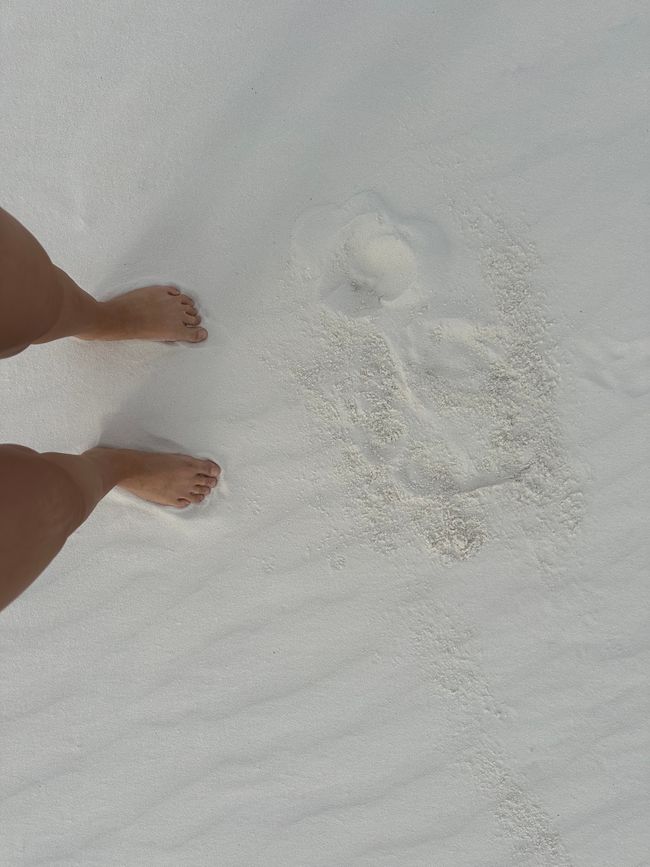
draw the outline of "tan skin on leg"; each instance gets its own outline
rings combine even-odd
[[[45,251],[38,242],[21,224],[5,211],[0,208],[0,358],[16,354],[39,338],[52,327],[58,316],[62,301],[62,292],[55,280],[53,266]]]
[[[43,248],[30,232],[8,213],[0,208],[0,358],[15,354],[31,344],[48,342],[70,336],[91,340],[143,340],[201,342],[209,336],[206,329],[200,326],[201,318],[192,299],[170,284],[143,287],[127,292],[105,302],[99,302],[83,290],[61,269],[54,265]],[[16,298],[20,298],[20,315],[16,315]]]
[[[3,568],[0,573],[0,611],[10,604],[32,583],[64,546],[68,538],[87,518],[101,499],[116,485],[153,502],[181,509],[205,499],[219,481],[220,469],[214,462],[177,454],[154,454],[129,450],[97,448],[80,455],[53,453],[40,454],[22,446],[2,445],[0,449],[0,479],[8,495],[0,504],[0,559]]]
[[[62,292],[62,304],[60,316],[54,326],[34,343],[45,343],[67,336],[74,336],[87,340],[111,341],[136,340],[203,342],[208,335],[205,328],[200,327],[201,318],[192,299],[182,293],[177,287],[169,285],[158,285],[143,287],[122,294],[106,302],[98,302],[78,287],[64,271],[55,267],[55,278]]]
[[[79,456],[56,453],[39,454],[22,446],[0,446],[0,475],[5,495],[0,501],[0,551],[3,567],[0,583],[0,610],[16,598],[37,577],[104,496],[117,485],[146,500],[180,509],[203,501],[217,485],[221,470],[215,462],[178,454],[160,454],[123,449],[95,448]],[[148,286],[128,292],[106,302],[98,302],[79,287],[65,272],[55,266],[37,240],[13,217],[0,209],[0,359],[18,354],[32,344],[50,342],[70,335],[89,340],[148,340],[201,342],[208,337],[192,299],[173,286]],[[21,299],[17,316],[16,298]]]

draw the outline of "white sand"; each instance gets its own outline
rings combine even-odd
[[[78,451],[97,443],[187,451],[216,458],[226,468],[222,489],[208,505],[179,514],[111,493],[41,578],[0,617],[0,864],[56,867],[349,867],[649,866],[648,627],[650,369],[648,75],[649,8],[642,0],[375,2],[310,2],[5,0],[0,6],[1,202],[37,234],[56,262],[99,298],[151,280],[175,281],[198,297],[212,335],[206,346],[90,345],[69,339],[0,363],[0,438],[45,450]]]

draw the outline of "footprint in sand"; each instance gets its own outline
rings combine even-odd
[[[377,195],[368,193],[356,196],[339,208],[328,206],[312,209],[303,216],[295,229],[293,249],[295,261],[304,265],[315,280],[321,300],[332,309],[352,318],[375,317],[385,311],[396,312],[426,306],[432,285],[423,283],[421,277],[422,270],[429,272],[436,259],[445,255],[448,240],[438,226],[426,221],[398,219]]]
[[[416,258],[406,239],[393,227],[386,224],[380,214],[359,214],[347,226],[340,253],[333,265],[331,276],[322,290],[323,299],[333,308],[353,317],[368,316],[380,310],[382,306],[393,306],[415,304],[422,299],[422,294],[418,291]]]
[[[393,546],[405,531],[414,531],[432,550],[447,559],[462,559],[474,553],[496,528],[494,513],[509,508],[522,521],[527,508],[537,510],[535,517],[569,535],[580,521],[581,495],[575,476],[564,460],[555,405],[556,372],[540,295],[530,279],[537,263],[534,248],[515,241],[502,226],[488,220],[478,227],[480,282],[474,294],[482,303],[463,303],[453,276],[453,244],[435,223],[400,217],[373,193],[355,197],[341,207],[319,207],[305,214],[295,229],[293,251],[299,284],[322,304],[319,320],[314,326],[316,354],[295,364],[295,371],[315,411],[327,419],[334,437],[343,442],[341,473],[358,505],[362,528],[376,543]]]

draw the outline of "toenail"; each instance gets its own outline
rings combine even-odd
[[[206,461],[203,467],[204,473],[207,476],[213,479],[218,479],[221,472],[221,469],[219,465],[212,461]]]

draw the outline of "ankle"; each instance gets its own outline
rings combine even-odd
[[[137,453],[127,449],[111,448],[98,446],[83,453],[83,457],[94,465],[101,474],[107,486],[113,487],[124,482],[136,474],[138,466]]]
[[[84,291],[61,269],[52,265],[53,291],[60,292],[60,305],[58,318],[49,331],[34,342],[39,343],[45,343],[65,337],[89,335],[101,330],[104,326],[105,313],[103,304]]]
[[[101,338],[102,335],[112,333],[120,329],[122,322],[122,318],[119,314],[119,310],[109,301],[103,302],[95,300],[92,310],[91,320],[74,336],[84,339],[94,339]]]

